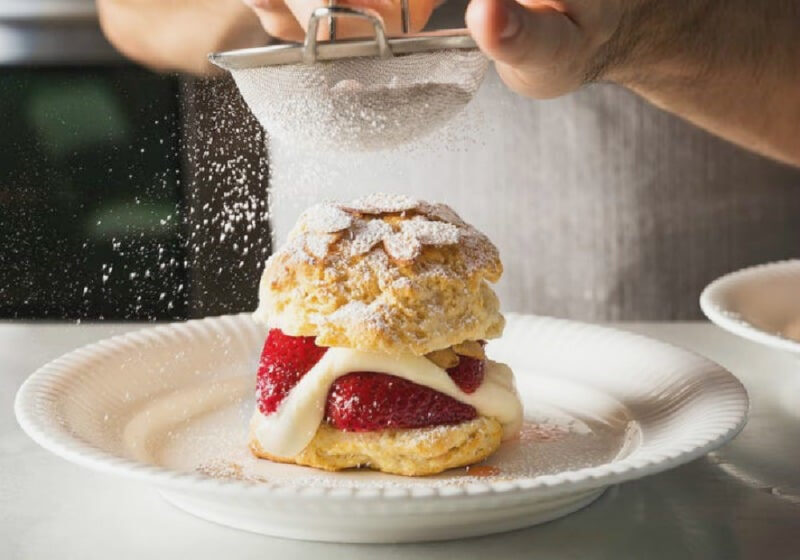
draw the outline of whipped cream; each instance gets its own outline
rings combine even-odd
[[[424,357],[411,355],[394,356],[345,348],[329,348],[322,358],[297,384],[282,401],[276,411],[266,416],[257,409],[251,424],[251,432],[265,452],[277,457],[289,458],[299,454],[312,440],[324,418],[327,397],[331,386],[337,378],[352,372],[367,371],[393,375],[440,392],[475,408],[479,415],[497,419],[504,428],[503,440],[516,435],[522,423],[522,405],[514,386],[513,375],[509,367],[504,364],[486,360],[484,381],[477,390],[470,394],[463,392],[443,369]]]

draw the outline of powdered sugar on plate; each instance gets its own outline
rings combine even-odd
[[[169,428],[169,437],[162,437],[173,419],[149,415],[148,432],[139,435],[149,443],[131,442],[138,449],[149,447],[149,461],[173,469],[196,472],[216,479],[257,483],[278,483],[295,486],[329,488],[406,488],[460,486],[481,482],[514,480],[561,472],[605,463],[625,454],[627,449],[637,444],[638,426],[634,423],[607,422],[602,418],[590,418],[597,411],[587,410],[585,418],[559,409],[557,403],[529,401],[525,403],[529,412],[518,439],[507,441],[486,461],[470,468],[454,469],[438,475],[426,477],[406,477],[389,475],[365,469],[356,469],[338,472],[327,472],[305,467],[275,463],[253,457],[247,446],[246,423],[255,406],[251,390],[243,388],[250,384],[244,381],[230,384],[242,388],[238,400],[219,399],[206,391],[194,392],[207,397],[188,400],[178,391],[170,397],[183,406],[193,402],[185,415],[186,420],[178,426]]]

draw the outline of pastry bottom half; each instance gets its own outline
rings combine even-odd
[[[332,471],[358,467],[364,467],[388,473],[409,476],[420,476],[436,474],[452,468],[461,467],[482,461],[494,452],[500,445],[503,433],[502,425],[493,418],[479,417],[463,423],[412,429],[383,430],[372,432],[348,432],[337,429],[325,423],[321,424],[313,439],[301,453],[291,458],[279,457],[267,453],[260,445],[251,428],[248,445],[256,456],[278,462],[291,463]]]

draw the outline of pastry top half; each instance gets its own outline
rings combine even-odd
[[[290,233],[287,243],[268,259],[261,281],[256,318],[292,336],[315,336],[317,345],[349,348],[395,355],[406,354],[422,355],[470,340],[492,339],[502,334],[504,323],[497,296],[489,285],[501,278],[502,266],[497,249],[486,236],[465,222],[447,205],[421,201],[400,195],[373,194],[348,203],[322,203],[305,210]]]

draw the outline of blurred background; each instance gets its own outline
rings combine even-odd
[[[658,109],[614,84],[595,84],[562,98],[534,103],[510,94],[491,70],[476,99],[467,134],[450,137],[445,151],[422,150],[377,158],[371,154],[313,154],[270,146],[275,169],[269,169],[265,135],[227,75],[208,79],[153,73],[121,57],[102,36],[93,0],[0,0],[0,319],[127,320],[171,320],[252,310],[256,307],[258,276],[270,249],[270,211],[275,237],[283,238],[301,209],[338,189],[336,197],[354,197],[381,181],[381,188],[439,200],[467,201],[476,187],[492,193],[493,205],[461,203],[455,205],[476,226],[491,233],[505,258],[506,272],[497,290],[507,309],[588,320],[699,319],[697,298],[704,285],[724,273],[753,264],[796,256],[799,200],[796,171],[747,152]],[[427,27],[435,29],[462,24],[466,0],[450,0],[435,12]],[[525,212],[524,230],[516,225],[520,210]],[[267,196],[268,180],[276,192]]]
[[[205,316],[255,309],[260,268],[270,252],[267,185],[269,175],[265,136],[227,75],[206,79],[153,73],[130,62],[115,51],[100,31],[94,0],[0,0],[0,319],[163,320]],[[430,20],[431,27],[443,27],[465,8],[466,1],[452,3]]]
[[[267,169],[263,133],[244,107],[234,86],[226,79],[203,80],[151,73],[123,59],[102,37],[93,0],[0,0],[0,318],[97,319],[176,319],[252,309],[256,300],[255,288],[261,264],[269,252],[266,194]]]

